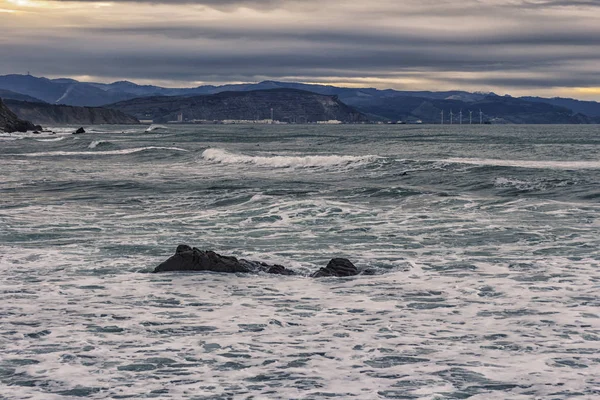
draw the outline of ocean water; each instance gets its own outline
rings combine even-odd
[[[454,126],[169,126],[145,131],[145,127],[93,127],[90,134],[71,135],[72,128],[57,129],[57,135],[0,135],[0,399],[126,399],[594,399],[600,397],[600,129],[596,126]],[[308,274],[335,257],[347,257],[359,267],[373,267],[379,275],[320,279],[296,276],[148,273],[183,243],[243,258],[278,263]]]

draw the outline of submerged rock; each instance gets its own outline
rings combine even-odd
[[[80,128],[76,130],[73,134],[82,134],[86,133],[85,129],[82,127],[80,127]]]
[[[208,271],[224,273],[255,273],[262,272],[281,275],[297,275],[296,272],[280,265],[271,265],[263,262],[246,260],[228,256],[223,256],[212,251],[205,251],[185,245],[179,245],[176,250],[175,254],[154,269],[153,273],[168,272],[195,272]],[[353,276],[361,274],[357,267],[348,260],[343,258],[335,258],[330,261],[327,266],[312,274],[311,277],[342,277]]]

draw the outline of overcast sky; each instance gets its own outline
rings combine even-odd
[[[558,96],[600,100],[600,0],[369,0],[212,0],[66,1],[0,0],[0,74],[31,72],[35,76],[62,77],[107,82],[123,79],[166,86],[195,86],[208,83],[253,82],[267,79],[413,90],[440,90],[453,89],[493,91],[499,94]]]

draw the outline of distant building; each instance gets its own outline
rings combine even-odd
[[[337,120],[330,120],[326,121],[317,121],[317,124],[321,124],[332,125],[341,124],[344,122]]]
[[[177,117],[177,122],[182,123],[183,121],[183,113],[179,113]]]

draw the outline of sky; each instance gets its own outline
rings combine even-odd
[[[600,0],[369,0],[193,0],[85,1],[0,0],[0,74],[25,73],[53,78],[67,77],[85,81],[109,82],[121,80],[172,87],[274,80],[329,84],[340,86],[390,88],[401,90],[464,90],[516,95],[560,96],[600,101]]]

